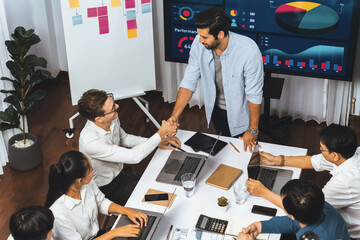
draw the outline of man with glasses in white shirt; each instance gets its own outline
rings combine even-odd
[[[89,157],[94,169],[94,181],[107,198],[120,205],[124,205],[135,187],[140,177],[128,167],[124,168],[124,164],[137,164],[149,154],[158,146],[165,149],[175,149],[167,145],[172,144],[180,148],[180,142],[176,137],[172,137],[176,132],[176,126],[165,121],[162,122],[162,126],[152,137],[148,138],[141,137],[128,134],[121,128],[117,110],[120,107],[115,103],[113,95],[101,90],[92,89],[84,93],[78,102],[78,110],[80,114],[88,120],[80,134],[79,143],[79,150]]]
[[[310,156],[274,156],[268,153],[260,152],[261,159],[261,163],[266,165],[281,166],[290,166],[305,169],[313,169],[316,171],[330,171],[332,177],[327,183],[322,190],[325,196],[325,200],[335,207],[345,220],[350,236],[354,239],[360,239],[360,148],[357,144],[357,138],[355,132],[349,127],[334,124],[327,127],[320,132],[320,148],[321,154]],[[272,202],[283,209],[280,196],[265,188],[258,180],[248,179],[247,182],[248,191],[253,195],[262,197]]]

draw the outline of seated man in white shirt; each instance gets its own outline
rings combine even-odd
[[[149,154],[158,146],[162,148],[173,149],[167,145],[170,144],[180,147],[180,142],[176,137],[170,137],[176,133],[177,127],[164,120],[160,129],[151,138],[144,138],[128,134],[121,128],[117,110],[120,107],[115,102],[113,96],[101,90],[92,89],[84,93],[78,102],[78,110],[81,116],[85,117],[88,121],[80,133],[79,144],[79,150],[88,156],[93,166],[94,172],[94,181],[107,198],[120,205],[124,205],[135,187],[139,179],[129,168],[124,168],[124,164],[137,164]]]
[[[274,156],[268,153],[260,152],[262,164],[277,166],[289,166],[307,169],[313,169],[317,171],[329,170],[332,177],[327,183],[322,190],[325,196],[325,200],[337,209],[344,219],[351,237],[354,239],[360,239],[360,146],[358,149],[356,134],[351,128],[334,124],[327,127],[320,132],[320,146],[321,154],[310,156]],[[266,188],[258,181],[248,178],[247,183],[248,190],[252,195],[264,197],[283,209],[280,196],[272,192]]]
[[[9,227],[11,234],[8,240],[24,240],[28,239],[35,240],[48,240],[52,239],[52,232],[54,221],[54,217],[52,213],[48,208],[40,206],[27,206],[15,212],[11,217],[9,223]]]

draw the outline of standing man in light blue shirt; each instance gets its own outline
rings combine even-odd
[[[262,101],[263,75],[263,66],[262,57],[258,47],[254,41],[249,38],[229,31],[230,29],[231,21],[224,11],[216,8],[210,8],[198,14],[195,18],[195,23],[198,33],[191,47],[189,62],[177,96],[176,103],[171,116],[169,120],[178,124],[178,119],[187,104],[196,90],[199,80],[202,79],[202,86],[204,90],[205,111],[208,125],[208,127],[211,119],[217,133],[226,136],[239,137],[244,140],[244,150],[252,150],[256,143],[259,130],[260,108]]]

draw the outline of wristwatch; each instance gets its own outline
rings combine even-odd
[[[253,135],[258,135],[259,131],[259,129],[248,129],[249,132]]]

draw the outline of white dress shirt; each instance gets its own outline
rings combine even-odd
[[[85,154],[91,161],[94,171],[94,176],[93,178],[98,187],[101,187],[108,184],[120,173],[123,168],[124,163],[133,164],[137,164],[154,150],[161,141],[160,135],[156,133],[151,137],[149,139],[128,134],[121,128],[119,119],[114,119],[110,127],[110,131],[106,131],[96,125],[91,121],[88,120],[85,126],[80,133],[79,144],[79,151]]]
[[[358,147],[354,156],[346,160],[345,162],[338,166],[327,161],[321,154],[315,155],[311,158],[312,165],[316,171],[329,170],[332,177],[323,188],[323,192],[325,196],[325,200],[335,207],[337,209],[344,219],[351,237],[356,239],[360,239],[360,147]]]
[[[6,239],[9,240],[14,240],[13,236],[12,235],[11,233],[10,236]],[[54,240],[51,236],[50,240]]]
[[[93,181],[88,184],[83,186],[80,191],[81,195],[81,200],[72,198],[64,194],[55,201],[50,208],[53,213],[55,218],[53,232],[53,240],[86,240],[91,239],[99,232],[99,226],[97,217],[99,212],[105,215],[108,215],[108,211],[111,201],[105,198],[105,195],[101,192]]]

